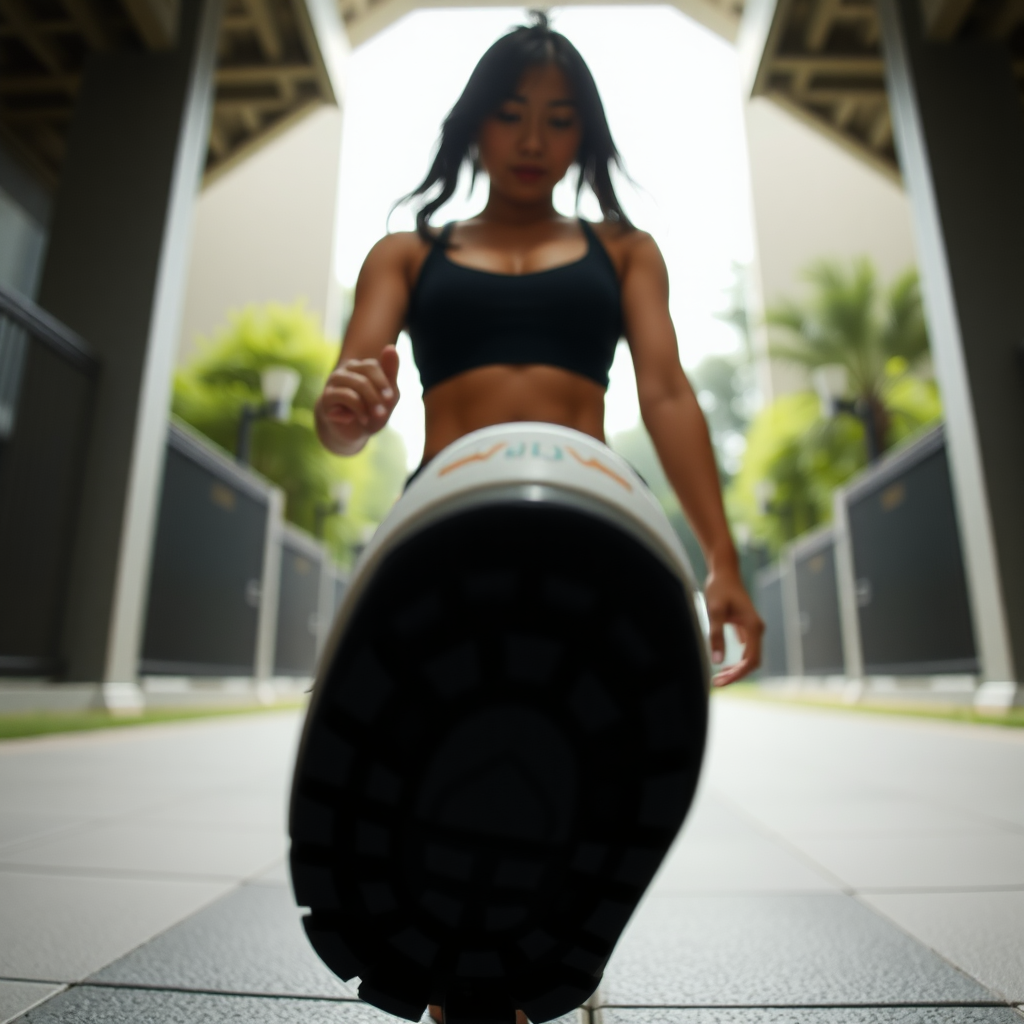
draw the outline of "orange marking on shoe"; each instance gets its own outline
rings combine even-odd
[[[570,447],[566,446],[566,450],[584,467],[596,469],[608,476],[624,487],[631,492],[633,488],[629,481],[606,466],[598,458],[593,458],[585,459]]]
[[[506,442],[500,442],[484,452],[475,453],[458,460],[440,469],[438,475],[442,476],[470,463],[487,461],[489,459],[500,450],[506,446]]]

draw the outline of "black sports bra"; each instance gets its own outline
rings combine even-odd
[[[610,258],[588,222],[579,221],[587,241],[587,253],[578,261],[523,275],[495,273],[456,264],[445,255],[453,224],[445,226],[424,263],[410,300],[407,325],[424,392],[443,381],[469,369],[498,364],[541,364],[555,366],[585,376],[606,387],[615,349],[622,332],[620,285]]]

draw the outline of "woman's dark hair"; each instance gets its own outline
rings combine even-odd
[[[399,202],[405,202],[430,193],[439,185],[439,190],[416,211],[417,233],[429,242],[433,239],[429,226],[430,217],[451,198],[456,189],[462,163],[470,162],[474,180],[480,168],[472,148],[482,122],[512,95],[524,72],[529,68],[551,64],[562,70],[572,90],[577,111],[582,123],[582,137],[576,160],[580,170],[577,192],[577,203],[585,183],[591,187],[605,217],[632,228],[618,200],[610,178],[611,164],[622,170],[621,157],[613,141],[595,81],[582,56],[567,38],[550,28],[546,13],[531,11],[531,25],[518,26],[496,41],[483,55],[471,75],[464,91],[443,122],[438,148],[432,166],[421,184]]]

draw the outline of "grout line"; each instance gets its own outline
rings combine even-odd
[[[68,986],[66,983],[58,983],[57,990],[49,993],[41,997],[27,1006],[22,1007],[11,1017],[4,1018],[0,1024],[11,1024],[22,1017],[26,1013],[41,1005],[67,990]]]
[[[634,1004],[604,1003],[592,1006],[584,1005],[578,1008],[581,1019],[588,1024],[603,1010],[641,1010],[664,1009],[694,1010],[823,1009],[902,1009],[925,1008],[1008,1008],[1024,1011],[1024,1007],[1002,1001],[932,1001],[808,1003],[722,1003],[664,1004],[656,1003]],[[259,999],[339,1003],[363,1003],[357,998],[291,993],[274,993],[182,987],[136,983],[95,982],[87,980],[76,983],[40,982],[35,979],[0,978],[4,981],[26,981],[39,984],[53,984],[58,986],[58,991],[42,998],[34,1006],[64,991],[74,988],[117,989]]]
[[[905,926],[891,917],[881,909],[854,895],[854,900],[861,906],[895,928],[912,941],[920,945],[958,974],[974,983],[987,991],[993,991],[992,987],[971,973],[948,956],[913,933]],[[1010,1005],[1004,1001],[997,1005]]]
[[[911,887],[870,887],[853,890],[852,895],[857,896],[886,895],[916,895],[939,894],[1019,892],[1024,890],[1024,882],[998,885]]]
[[[656,886],[648,890],[647,897],[655,899],[662,897],[749,897],[753,898],[764,897],[805,897],[855,895],[855,893],[833,888],[806,889],[796,888],[777,888],[763,887],[740,889],[671,888]]]
[[[165,992],[195,994],[236,998],[252,998],[274,1000],[282,1000],[286,999],[338,1003],[363,1003],[357,996],[343,996],[315,995],[295,993],[276,993],[200,988],[125,982],[93,981],[87,979],[74,986],[114,990],[123,989],[139,991]]]
[[[742,805],[721,791],[709,785],[708,794],[728,805],[733,812],[746,821],[749,826],[766,838],[776,843],[797,859],[813,869],[826,880],[830,880],[841,893],[852,896],[853,890],[846,881],[819,862],[786,836],[767,825],[750,812]]]
[[[240,884],[254,876],[250,874],[241,875],[191,874],[168,872],[150,872],[138,870],[131,870],[24,864],[16,863],[0,863],[0,878],[5,874],[34,875],[39,876],[115,880],[188,882],[205,883],[225,883]],[[266,870],[261,868],[256,873]]]
[[[24,983],[46,985],[53,985],[62,987],[66,987],[76,983],[63,980],[49,979],[45,979],[0,975],[0,982]]]
[[[685,1004],[603,1004],[594,1010],[617,1009],[634,1010],[671,1009],[694,1010],[726,1010],[731,1009],[746,1010],[769,1009],[892,1009],[933,1008],[1013,1008],[1011,1003],[995,1001],[936,1001],[914,1002],[814,1003],[730,1003],[717,1004],[707,1003]]]

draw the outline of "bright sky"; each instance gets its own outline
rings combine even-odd
[[[713,316],[727,306],[733,263],[749,263],[753,252],[748,170],[736,60],[731,46],[673,8],[618,6],[555,8],[552,25],[571,39],[587,60],[600,89],[613,135],[636,186],[616,180],[618,195],[633,222],[652,233],[666,256],[672,288],[671,307],[684,366],[693,366],[706,354],[734,350],[739,342],[733,329]],[[457,99],[474,65],[490,43],[525,16],[522,8],[422,10],[406,17],[356,50],[350,63],[342,158],[337,264],[343,285],[352,286],[369,247],[385,233],[388,211],[394,201],[419,183],[428,167],[442,119]],[[402,361],[399,382],[402,398],[390,422],[405,439],[410,468],[418,464],[423,444],[421,389],[406,337],[398,345]],[[609,435],[634,426],[639,416],[629,351],[621,344],[612,372],[606,407],[606,428]],[[459,195],[434,218],[437,223],[468,217],[484,204],[486,182],[481,182],[473,196]],[[562,213],[573,213],[572,187],[564,182],[555,199]],[[412,212],[402,207],[391,217],[391,230],[412,228]],[[593,199],[580,209],[590,220],[600,217]]]

